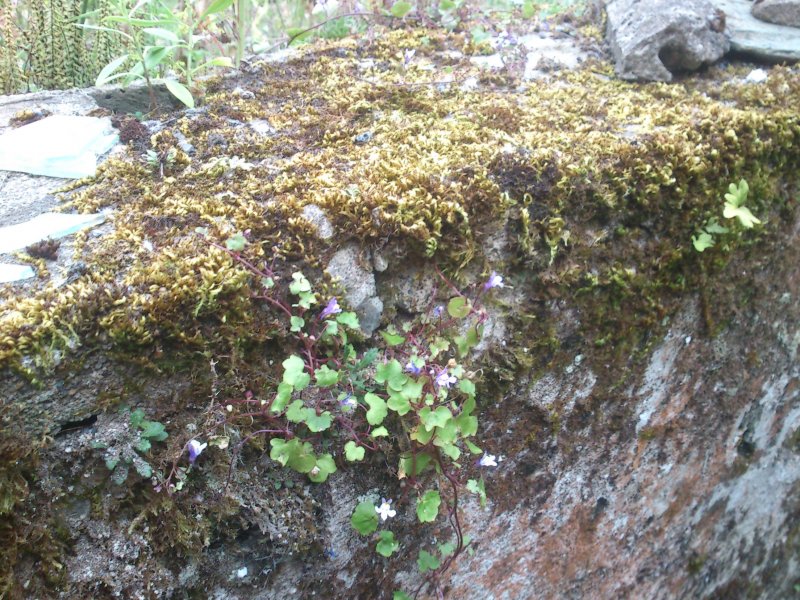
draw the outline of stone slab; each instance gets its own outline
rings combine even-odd
[[[711,0],[713,5],[725,12],[726,16],[726,32],[730,37],[732,51],[748,55],[760,60],[771,62],[800,61],[800,29],[767,23],[755,18],[751,13],[752,2],[745,0]]]

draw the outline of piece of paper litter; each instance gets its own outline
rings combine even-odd
[[[68,115],[54,115],[9,131],[0,136],[0,170],[17,171],[37,175],[66,178],[81,178],[95,176],[98,156],[108,151],[118,142],[118,138],[108,118],[103,118]]]
[[[8,264],[0,263],[0,283],[7,283],[32,278],[36,275],[31,267],[26,265]]]
[[[0,253],[5,253],[16,250],[22,249],[34,243],[47,239],[58,239],[75,233],[85,228],[97,225],[105,221],[106,217],[103,213],[91,214],[77,214],[55,213],[50,212],[41,214],[26,222],[0,228]]]

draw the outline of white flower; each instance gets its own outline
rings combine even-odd
[[[396,515],[396,511],[391,508],[392,499],[383,499],[381,506],[375,508],[376,512],[380,515],[382,521],[386,521],[387,519]]]
[[[479,461],[479,465],[483,467],[494,467],[498,466],[497,459],[496,455],[486,454],[481,457]]]

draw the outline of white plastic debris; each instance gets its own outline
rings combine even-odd
[[[0,263],[0,283],[6,283],[24,280],[35,277],[35,273],[31,267],[26,265],[8,264]]]
[[[24,248],[34,243],[47,239],[58,239],[75,233],[87,227],[95,226],[105,221],[106,217],[103,213],[87,214],[43,213],[32,219],[23,223],[0,228],[0,254]]]
[[[54,115],[30,124],[8,131],[0,137],[0,170],[17,171],[38,175],[67,178],[81,178],[95,175],[98,156],[110,150],[119,140],[108,118],[65,115]]]

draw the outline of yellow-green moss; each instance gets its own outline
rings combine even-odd
[[[248,336],[255,323],[249,293],[259,285],[226,255],[193,230],[206,226],[211,240],[221,242],[234,232],[248,230],[254,242],[247,250],[248,259],[306,260],[315,266],[331,247],[353,237],[368,245],[404,239],[413,257],[436,248],[435,259],[455,272],[472,258],[481,259],[484,234],[506,220],[519,245],[516,260],[542,271],[542,281],[563,294],[584,291],[584,305],[602,307],[591,317],[614,323],[613,313],[644,301],[646,315],[637,325],[647,327],[664,315],[659,296],[663,290],[681,288],[680,267],[693,258],[688,242],[696,226],[718,211],[721,193],[730,180],[746,177],[763,209],[777,178],[794,170],[800,161],[800,117],[792,101],[800,92],[800,75],[786,68],[774,67],[766,84],[724,84],[724,70],[696,83],[636,85],[609,79],[605,64],[527,84],[525,91],[516,91],[519,82],[504,76],[487,77],[465,59],[443,58],[442,49],[463,47],[465,38],[427,31],[394,31],[371,42],[344,41],[318,44],[286,63],[261,63],[237,80],[214,80],[206,95],[206,113],[179,118],[151,140],[153,149],[163,154],[175,148],[175,158],[161,168],[148,165],[139,153],[105,164],[96,181],[74,193],[71,206],[85,212],[113,206],[112,231],[99,239],[82,237],[78,256],[87,264],[86,274],[59,288],[45,285],[22,298],[3,292],[4,312],[0,319],[0,361],[25,370],[28,358],[56,344],[108,339],[137,346],[165,340],[203,347],[213,338]],[[316,239],[300,211],[311,202],[326,210],[338,232],[331,245]],[[263,136],[242,123],[255,118],[267,121],[276,134]],[[179,151],[173,130],[183,133],[197,150],[192,158]],[[443,85],[446,74],[425,67],[446,60],[453,64],[453,84]],[[411,68],[403,70],[397,47],[418,50]],[[458,83],[470,75],[487,82],[477,91],[463,91]],[[252,166],[238,169],[219,157],[238,157]],[[356,136],[367,133],[369,141],[357,144]]]

